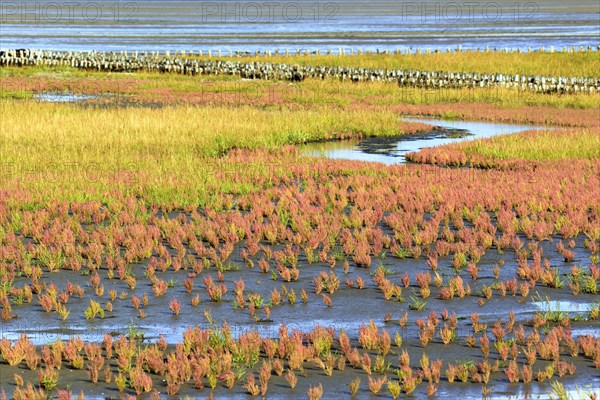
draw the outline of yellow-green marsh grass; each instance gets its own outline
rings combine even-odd
[[[558,130],[530,131],[508,135],[501,135],[490,138],[464,142],[456,145],[456,148],[462,150],[468,157],[477,154],[494,159],[523,159],[540,161],[579,158],[587,159],[600,158],[600,131],[588,129],[574,129],[570,130]]]
[[[251,103],[262,98],[266,101],[305,105],[335,104],[339,105],[360,104],[387,106],[403,103],[411,104],[468,103],[492,103],[504,107],[517,107],[534,105],[549,106],[556,108],[572,108],[585,109],[600,108],[600,95],[583,93],[555,95],[536,93],[515,88],[503,88],[499,87],[463,89],[447,88],[440,89],[426,88],[400,87],[394,84],[379,82],[365,82],[355,83],[347,81],[308,79],[301,83],[293,83],[265,81],[236,81],[215,79],[189,80],[181,79],[166,82],[154,81],[143,87],[167,88],[173,93],[202,93],[209,99],[211,94],[228,93],[240,93],[237,99]]]
[[[218,59],[248,62],[265,62],[323,66],[333,66],[396,69],[410,69],[419,70],[516,74],[559,76],[577,76],[596,77],[600,76],[600,51],[569,52],[541,52],[521,53],[483,52],[466,51],[462,52],[421,54],[400,54],[322,55],[302,56],[304,55],[276,56],[222,57]]]
[[[516,88],[500,88],[502,87],[463,89],[446,88],[440,89],[401,87],[380,82],[362,83],[338,82],[337,91],[334,95],[343,98],[353,98],[355,102],[364,102],[368,104],[388,106],[402,103],[407,104],[426,105],[460,103],[492,103],[504,108],[512,108],[535,105],[542,106],[549,106],[555,108],[571,108],[588,109],[600,107],[600,95],[592,94],[575,94],[553,95],[535,93],[528,91],[523,91]]]
[[[396,113],[385,110],[347,109],[342,112],[337,108],[324,108],[318,111],[281,108],[261,109],[254,107],[211,107],[177,106],[154,109],[146,108],[91,108],[24,101],[20,102],[1,102],[0,107],[3,116],[2,161],[9,171],[3,174],[2,187],[19,180],[21,187],[44,189],[49,192],[56,191],[57,197],[70,196],[78,198],[83,195],[94,197],[113,186],[113,175],[127,171],[135,175],[137,183],[126,188],[128,192],[204,191],[206,187],[205,170],[208,158],[218,156],[232,148],[276,148],[284,145],[334,138],[341,134],[394,135],[403,133],[403,125]]]

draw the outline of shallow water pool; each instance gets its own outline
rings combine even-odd
[[[406,163],[405,154],[423,149],[467,140],[485,138],[503,134],[508,134],[535,129],[550,129],[542,126],[515,124],[506,124],[483,122],[455,121],[438,119],[416,118],[403,118],[403,121],[425,123],[436,127],[431,131],[390,137],[373,137],[362,139],[310,143],[302,146],[301,151],[303,155],[308,156],[325,157],[335,159],[343,159],[383,163],[388,165]]]

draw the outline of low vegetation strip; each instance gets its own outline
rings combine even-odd
[[[521,73],[508,74],[495,72],[481,73],[465,71],[396,69],[336,66],[303,65],[282,63],[202,60],[161,56],[137,55],[122,55],[102,53],[56,52],[26,50],[4,52],[0,57],[0,66],[20,65],[69,66],[76,68],[109,72],[125,72],[140,71],[183,74],[188,75],[234,75],[249,79],[301,81],[307,78],[330,78],[346,81],[379,81],[395,83],[402,87],[437,88],[508,87],[514,87],[524,90],[545,93],[560,93],[581,92],[597,94],[600,87],[600,77],[526,75]]]
[[[198,76],[141,72],[116,74],[65,67],[53,67],[39,66],[17,67],[0,67],[0,99],[5,100],[29,99],[45,93],[59,93],[67,97],[73,94],[89,94],[95,96],[88,101],[112,107],[120,107],[137,105],[153,106],[199,104],[265,107],[282,105],[314,109],[323,106],[343,107],[354,106],[371,106],[378,109],[390,107],[402,114],[416,115],[432,113],[443,118],[453,118],[497,120],[578,126],[599,124],[596,111],[600,106],[600,96],[582,92],[565,93],[555,96],[512,87],[424,88],[405,86],[400,87],[384,82],[358,82],[310,78],[300,82],[268,80],[243,80],[236,76],[224,75]]]
[[[384,52],[376,54],[369,52],[336,55],[324,54],[309,55],[273,52],[259,55],[244,54],[229,56],[215,52],[177,52],[167,57],[178,57],[192,59],[206,59],[228,61],[237,61],[282,64],[291,64],[321,66],[331,66],[395,69],[405,69],[443,71],[450,70],[483,73],[523,74],[528,75],[547,75],[595,77],[600,76],[599,51],[593,50],[568,51],[565,47],[561,52],[539,50],[526,52],[488,51],[476,51],[470,50],[450,52],[435,52],[431,53],[419,52],[405,54]],[[115,55],[140,55],[144,52],[115,52]],[[159,52],[147,52],[154,57],[160,57]],[[13,50],[15,55],[23,54]]]

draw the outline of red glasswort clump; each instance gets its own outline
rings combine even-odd
[[[169,303],[169,308],[175,316],[179,315],[181,308],[181,306],[179,302],[176,298],[173,298]]]

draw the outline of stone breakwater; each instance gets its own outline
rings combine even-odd
[[[204,54],[193,55],[180,52],[173,56],[156,52],[113,52],[109,53],[95,52],[64,52],[21,49],[0,52],[0,66],[68,66],[81,69],[111,72],[149,72],[172,73],[190,75],[236,75],[246,79],[255,79],[301,81],[307,78],[326,79],[335,79],[354,82],[375,81],[394,83],[401,87],[434,88],[454,88],[465,89],[481,87],[505,87],[541,93],[567,93],[580,92],[597,94],[600,87],[600,77],[577,77],[459,72],[388,69],[300,65],[280,63],[232,61],[200,59]],[[214,57],[209,51],[207,57]]]

